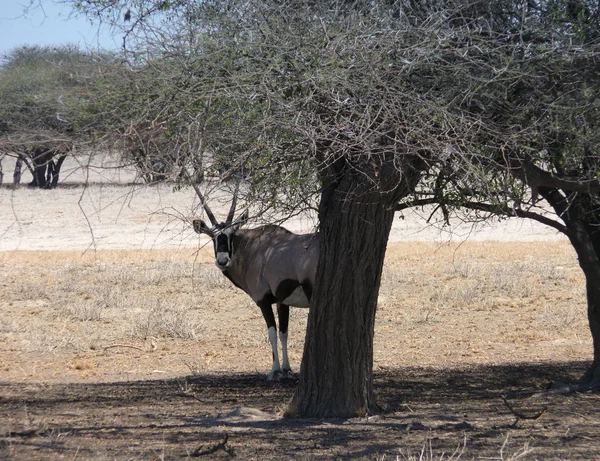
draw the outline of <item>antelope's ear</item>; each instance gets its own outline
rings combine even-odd
[[[211,238],[213,235],[213,233],[211,229],[207,226],[203,220],[193,220],[193,227],[195,232],[199,234],[205,234],[210,236]]]

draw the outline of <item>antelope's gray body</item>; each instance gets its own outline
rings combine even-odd
[[[260,308],[267,325],[273,356],[273,367],[267,379],[275,379],[281,374],[286,375],[291,372],[287,351],[287,334],[289,318],[289,307],[309,307],[315,279],[319,245],[319,234],[295,234],[280,226],[268,225],[253,229],[239,229],[247,218],[247,213],[232,223],[233,211],[225,223],[216,223],[212,217],[213,227],[209,228],[202,220],[194,220],[195,232],[208,234],[213,240],[216,264],[230,281],[249,295]],[[279,361],[276,324],[272,304],[277,304],[279,323],[279,337],[282,347],[282,368]]]

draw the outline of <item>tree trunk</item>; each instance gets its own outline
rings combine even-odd
[[[590,367],[579,381],[579,385],[582,389],[600,387],[600,269],[599,250],[598,245],[594,245],[594,241],[589,234],[585,225],[579,222],[571,222],[566,225],[571,232],[570,239],[577,253],[580,266],[586,278],[586,286],[588,319],[593,341],[593,361]]]
[[[600,274],[600,265],[597,265],[592,274],[588,274],[585,270],[588,308],[588,318],[593,340],[594,359],[592,364],[580,380],[579,384],[582,389],[591,388],[600,388]]]
[[[16,160],[15,166],[13,174],[13,189],[14,189],[19,185],[21,180],[22,170],[23,158],[19,155]]]
[[[51,162],[52,169],[48,168],[49,176],[47,182],[48,188],[56,188],[58,184],[60,171],[63,163],[67,156],[66,154],[61,154],[56,162],[57,163]]]
[[[52,160],[52,153],[42,149],[35,149],[31,154],[33,169],[32,173],[33,179],[29,186],[36,188],[46,188],[47,184],[47,179],[46,172],[48,168],[51,168],[49,164]]]
[[[419,175],[411,175],[411,182],[391,165],[388,173],[379,175],[378,170],[349,166],[344,162],[342,166],[338,165],[336,174],[330,175],[323,192],[320,207],[320,244],[316,283],[312,294],[305,345],[298,386],[286,412],[287,416],[321,417],[352,417],[375,413],[378,409],[373,389],[373,337],[378,294],[387,242],[394,215],[395,203],[413,187]]]
[[[567,235],[578,256],[579,264],[586,278],[586,289],[589,325],[593,342],[593,363],[579,381],[579,387],[583,389],[596,388],[600,387],[600,234],[598,230],[598,223],[594,221],[596,217],[595,202],[588,196],[580,194],[575,198],[568,201],[563,193],[555,189],[540,189],[544,197],[563,221],[568,231]]]

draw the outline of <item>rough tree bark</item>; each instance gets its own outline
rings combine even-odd
[[[413,189],[420,175],[418,169],[413,168],[416,160],[406,157],[404,168],[399,168],[390,161],[381,161],[376,165],[366,162],[362,165],[351,164],[343,159],[330,167],[323,181],[324,186],[320,207],[320,246],[316,282],[312,296],[305,345],[298,386],[286,412],[288,416],[323,417],[351,417],[375,413],[378,409],[373,389],[373,337],[378,294],[386,247],[397,201]]]
[[[16,160],[15,166],[13,174],[13,189],[20,185],[22,170],[23,159],[21,155],[19,155]]]
[[[584,194],[579,194],[569,200],[558,189],[541,188],[541,193],[554,209],[557,215],[561,217],[568,231],[567,235],[577,254],[580,267],[585,275],[589,326],[591,331],[593,343],[593,360],[592,364],[580,380],[578,384],[580,389],[600,388],[600,232],[594,218],[597,212],[591,197]]]
[[[29,186],[35,188],[47,188],[47,179],[46,172],[49,167],[49,165],[52,160],[53,152],[43,149],[37,148],[28,153],[32,160],[33,169],[32,174],[33,178]]]
[[[580,267],[582,268],[586,279],[586,286],[588,319],[593,341],[593,363],[579,381],[580,389],[600,388],[600,262],[598,256],[600,253],[600,248],[596,239],[590,239],[586,232],[580,230],[572,229],[575,231],[571,241],[578,255]],[[579,224],[572,227],[582,227]]]
[[[52,161],[51,162],[48,168],[47,179],[47,186],[50,188],[56,188],[58,184],[60,171],[63,163],[68,155],[64,153],[60,153],[56,162]]]
[[[56,150],[49,150],[45,148],[39,148],[28,152],[29,156],[32,160],[32,166],[28,165],[32,175],[32,180],[28,187],[36,188],[49,189],[57,187],[59,179],[60,170],[67,155],[64,151]],[[58,157],[55,162],[55,156]]]

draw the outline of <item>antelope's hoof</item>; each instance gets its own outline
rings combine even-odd
[[[282,374],[281,370],[273,370],[267,377],[267,381],[269,382],[280,381]]]
[[[284,379],[288,379],[293,377],[293,374],[291,369],[289,368],[287,369],[283,369],[281,378]]]

